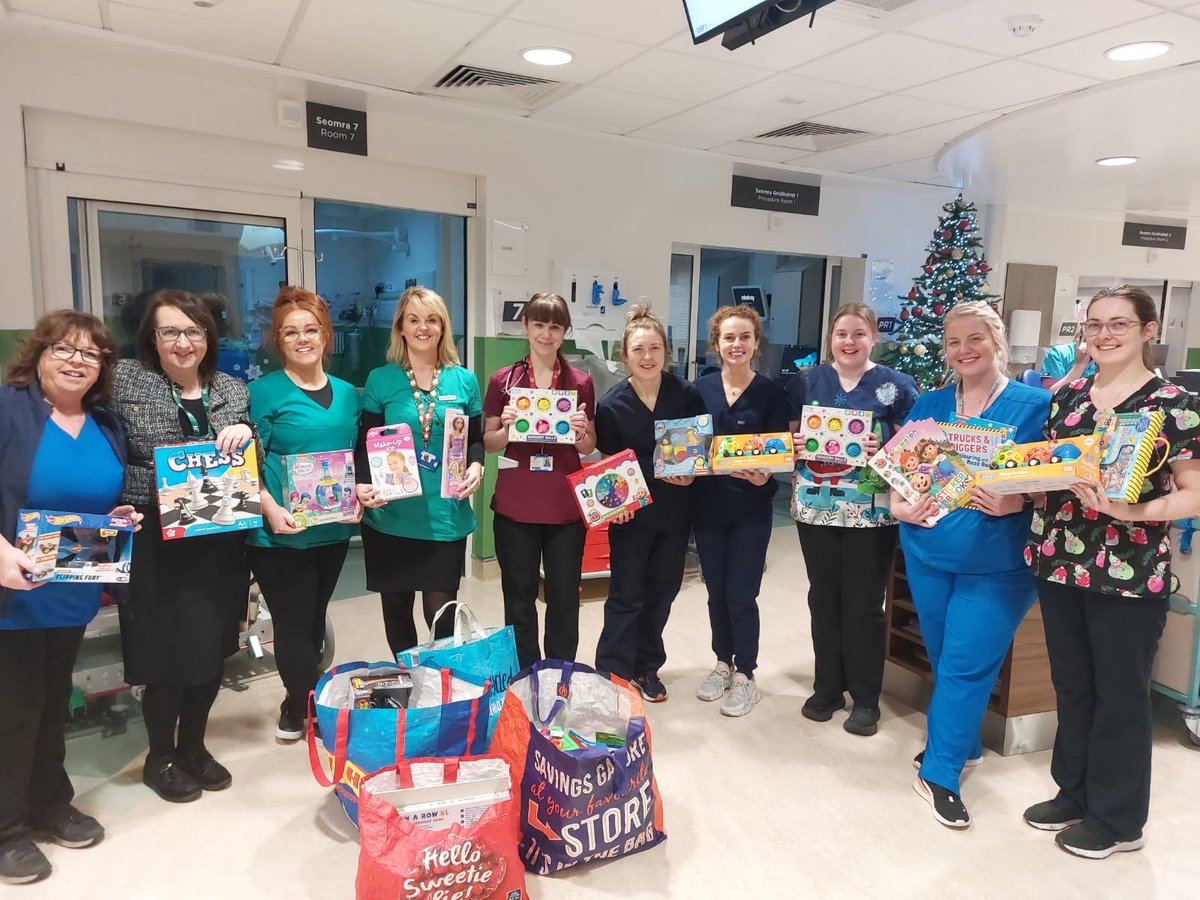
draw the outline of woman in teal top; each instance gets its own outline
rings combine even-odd
[[[438,293],[416,286],[405,291],[398,300],[387,357],[389,363],[370,372],[365,388],[357,460],[360,496],[366,509],[362,527],[368,589],[380,592],[387,640],[394,655],[418,643],[413,613],[416,592],[421,590],[425,622],[431,625],[434,613],[445,603],[455,599],[461,577],[467,537],[477,525],[469,499],[482,482],[483,456],[480,389],[474,374],[461,366],[453,343],[448,312]],[[411,428],[417,453],[422,495],[385,502],[378,499],[370,481],[366,452],[366,434],[371,428],[404,424]],[[442,498],[441,489],[446,412],[450,409],[461,410],[468,418],[465,476],[456,498]],[[438,625],[448,631],[452,623],[448,618]]]
[[[280,709],[276,738],[292,742],[303,737],[308,696],[318,680],[327,606],[343,566],[349,542],[357,527],[353,522],[336,522],[306,527],[301,511],[309,503],[293,502],[286,487],[283,456],[294,454],[353,450],[357,439],[360,402],[355,386],[324,373],[324,358],[332,344],[332,325],[326,305],[320,297],[298,287],[284,287],[274,301],[270,334],[285,368],[250,383],[250,416],[255,421],[262,447],[262,502],[265,525],[248,536],[251,565],[273,618],[276,663],[287,693]],[[353,478],[346,478],[345,465],[330,473],[336,480],[336,502],[357,520],[361,516]]]

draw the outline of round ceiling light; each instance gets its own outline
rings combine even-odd
[[[571,62],[574,57],[572,53],[564,49],[551,47],[533,47],[522,51],[522,58],[532,64],[544,66],[560,66]]]
[[[1108,167],[1116,167],[1132,165],[1138,162],[1140,158],[1133,156],[1112,156],[1098,159],[1095,161],[1097,165]]]
[[[1112,48],[1105,52],[1105,57],[1110,60],[1120,62],[1128,62],[1149,60],[1163,55],[1169,52],[1173,47],[1171,43],[1163,41],[1143,41],[1124,44]]]

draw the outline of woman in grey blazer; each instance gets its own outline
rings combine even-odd
[[[245,615],[249,578],[243,533],[237,532],[163,541],[155,487],[153,453],[158,446],[211,439],[224,451],[238,450],[253,438],[248,411],[248,390],[240,381],[217,371],[218,339],[215,322],[203,302],[184,291],[164,290],[151,296],[136,338],[137,359],[119,360],[116,370],[113,401],[127,434],[128,458],[123,499],[145,515],[145,525],[134,546],[128,597],[120,608],[126,682],[146,685],[143,706],[150,747],[143,771],[143,782],[167,801],[183,802],[199,798],[203,790],[220,790],[230,785],[231,775],[206,749],[204,739],[209,713],[219,688],[224,659],[237,650],[240,619]]]

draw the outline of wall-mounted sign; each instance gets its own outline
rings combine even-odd
[[[513,323],[520,322],[521,316],[527,301],[504,300],[502,308],[502,322],[507,323]]]
[[[1074,337],[1078,330],[1079,323],[1073,321],[1061,323],[1059,335],[1063,337]]]
[[[1165,225],[1125,221],[1124,226],[1122,244],[1126,246],[1148,247],[1162,249],[1185,249],[1187,227],[1183,225]]]
[[[327,150],[364,156],[368,155],[367,140],[367,112],[309,102],[306,107],[307,125],[307,141],[310,148]]]
[[[754,178],[735,174],[732,178],[731,206],[815,216],[819,215],[820,186],[809,185]]]
[[[884,316],[877,319],[878,332],[881,334],[894,334],[898,329],[899,325],[899,321],[898,317],[890,316]]]
[[[528,225],[518,224],[492,219],[492,273],[496,275],[524,276],[527,272],[527,251]]]

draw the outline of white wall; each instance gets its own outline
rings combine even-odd
[[[32,163],[189,183],[389,204],[402,194],[414,208],[423,208],[421,192],[440,170],[478,177],[480,215],[529,225],[527,276],[501,277],[485,272],[471,303],[500,291],[523,295],[551,284],[554,260],[592,261],[598,271],[621,270],[622,291],[632,299],[644,295],[665,313],[672,242],[834,256],[869,255],[893,260],[901,283],[915,273],[940,208],[952,195],[944,189],[825,176],[819,217],[787,216],[783,229],[767,230],[768,213],[728,207],[732,161],[708,154],[580,132],[406,95],[356,92],[306,82],[280,70],[237,66],[124,43],[112,36],[40,28],[8,20],[0,34],[0,192],[0,269],[6,273],[8,291],[0,313],[0,328],[27,327],[34,319],[29,213],[20,134],[22,107],[58,111],[110,120],[82,142],[62,134],[30,155]],[[369,113],[370,160],[305,149],[303,132],[280,129],[275,118],[278,98],[364,104]],[[250,144],[305,162],[304,173],[281,172],[261,164],[263,153],[249,153]],[[128,140],[129,125],[153,125],[157,153],[139,156]],[[492,317],[477,313],[475,322],[493,328]],[[413,177],[410,167],[428,167]]]

